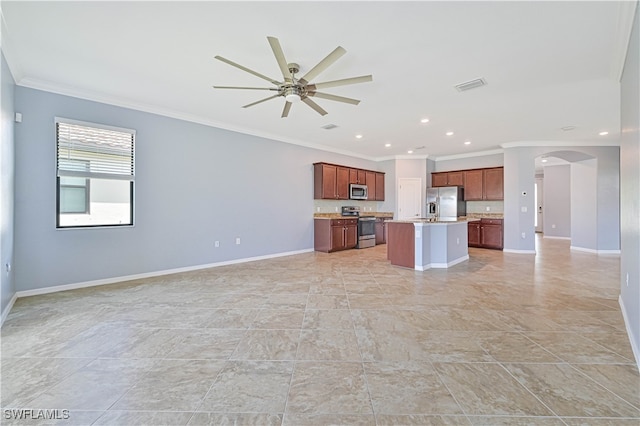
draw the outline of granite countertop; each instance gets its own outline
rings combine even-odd
[[[357,216],[343,216],[339,213],[314,213],[314,219],[357,219]],[[361,216],[365,217],[370,216],[386,218],[393,218],[393,212],[361,212]]]
[[[405,219],[399,220],[389,220],[385,222],[402,223],[416,223],[439,224],[451,224],[469,221],[465,217],[460,217],[452,220],[436,220],[428,218]]]
[[[463,217],[469,221],[483,219],[481,218],[498,219],[503,219],[504,217],[503,213],[470,213]]]

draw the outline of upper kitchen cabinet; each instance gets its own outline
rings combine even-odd
[[[375,175],[375,180],[376,184],[375,191],[375,200],[378,201],[384,201],[385,199],[385,175],[384,173],[376,172]]]
[[[345,200],[349,200],[349,185],[354,184],[367,185],[368,189],[368,200],[373,201],[384,201],[385,194],[384,185],[384,173],[374,171],[359,169],[327,163],[314,163],[314,199],[322,199]]]
[[[503,200],[503,167],[494,168],[469,170],[464,171],[464,178],[465,182],[464,189],[464,198],[466,201],[487,200]]]
[[[463,171],[452,171],[448,172],[442,172],[432,173],[432,187],[455,186],[464,186],[464,175]]]
[[[484,200],[503,200],[504,196],[504,184],[503,169],[501,166],[500,168],[484,169]]]
[[[349,171],[349,183],[354,184],[358,184],[365,185],[366,183],[366,171],[364,170],[351,168]]]
[[[349,186],[350,172],[349,168],[340,166],[323,163],[316,163],[314,166],[314,199],[336,199],[345,200],[349,199]]]
[[[484,174],[482,168],[477,170],[470,170],[464,171],[465,177],[464,194],[464,198],[466,201],[473,200],[483,200],[483,188],[484,190],[483,178]]]

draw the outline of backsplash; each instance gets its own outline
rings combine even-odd
[[[467,201],[466,206],[467,214],[476,213],[504,213],[504,201]]]
[[[377,203],[379,202],[373,201],[351,200],[314,200],[314,213],[332,213],[341,212],[341,206],[357,206],[361,208],[361,212],[377,212]]]

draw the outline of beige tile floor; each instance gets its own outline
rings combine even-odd
[[[294,425],[348,424],[357,425],[640,425],[640,380],[619,307],[619,258],[570,251],[568,241],[539,239],[537,256],[470,249],[470,260],[446,270],[412,271],[388,265],[385,246],[330,254],[312,253],[21,299],[17,301],[2,329],[2,424],[191,425],[223,424]],[[8,408],[69,410],[69,419],[56,422],[16,421],[6,418]]]

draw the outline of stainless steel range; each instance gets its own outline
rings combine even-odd
[[[358,237],[358,242],[356,248],[366,248],[375,246],[375,216],[360,216],[360,207],[356,206],[342,206],[342,216],[354,216],[358,217],[357,233]]]

